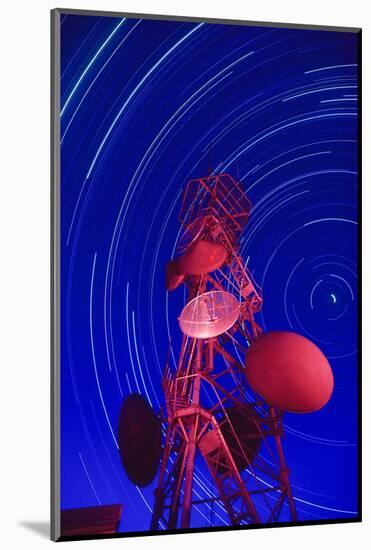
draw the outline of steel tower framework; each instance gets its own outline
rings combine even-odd
[[[170,355],[164,370],[163,386],[166,405],[166,433],[151,524],[151,530],[185,528],[190,528],[192,507],[218,502],[227,514],[230,525],[270,523],[289,518],[296,520],[297,516],[282,445],[283,428],[281,411],[269,405],[249,387],[244,372],[244,356],[247,348],[262,331],[255,318],[262,305],[261,290],[255,282],[239,252],[240,238],[247,223],[252,205],[238,182],[228,174],[219,174],[189,181],[184,192],[180,218],[183,230],[179,243],[179,250],[187,250],[200,240],[221,243],[228,253],[224,265],[214,271],[198,275],[188,275],[185,279],[188,301],[212,290],[234,293],[240,303],[240,312],[237,320],[229,330],[216,337],[205,339],[183,336],[176,369],[171,366]],[[210,473],[214,489],[210,498],[198,498],[194,485],[196,456],[204,460]],[[237,430],[232,416],[235,411],[244,418],[245,431]]]

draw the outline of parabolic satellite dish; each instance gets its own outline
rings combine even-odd
[[[171,260],[166,265],[166,289],[170,292],[174,290],[183,283],[184,279],[185,279],[185,275],[178,272],[178,268],[176,260]]]
[[[267,402],[289,412],[306,413],[319,410],[328,402],[332,394],[334,383],[333,374],[326,357],[316,345],[308,339],[298,334],[291,332],[268,332],[258,337],[247,351],[245,361],[247,378],[252,388],[262,395]]]
[[[205,339],[217,336],[227,331],[236,321],[239,315],[240,309],[240,304],[233,294],[222,291],[212,291],[201,294],[189,302],[183,309],[179,318],[179,324],[183,333],[190,337],[195,338]]]
[[[140,487],[144,487],[150,484],[153,480],[157,471],[161,454],[161,422],[146,399],[142,396],[138,394],[132,394],[124,400],[119,417],[118,436],[119,451],[122,463],[128,477],[134,484]]]
[[[205,273],[209,273],[219,268],[225,263],[227,256],[227,251],[223,244],[211,241],[200,240],[190,248],[181,256],[177,260],[178,271],[181,273],[193,275],[201,275]]]

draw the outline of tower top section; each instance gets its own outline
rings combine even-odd
[[[187,227],[198,218],[202,218],[206,216],[214,216],[218,221],[232,230],[237,238],[247,224],[252,205],[244,191],[240,182],[237,182],[230,174],[219,174],[217,175],[210,175],[201,178],[189,180],[184,190],[182,204],[179,219],[183,226]]]

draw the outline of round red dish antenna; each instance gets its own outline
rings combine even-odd
[[[122,463],[128,477],[134,484],[140,487],[144,487],[150,484],[153,480],[157,471],[161,454],[161,424],[160,420],[144,397],[138,394],[132,394],[124,400],[119,417],[118,436],[119,451]]]
[[[200,240],[182,255],[167,263],[166,268],[166,287],[168,291],[174,290],[183,283],[186,275],[200,275],[211,272],[220,267],[225,263],[227,255],[226,249],[222,244],[210,241],[206,241]]]
[[[227,250],[222,244],[211,241],[199,240],[181,256],[177,260],[177,268],[180,273],[195,275],[201,275],[205,273],[209,273],[219,268],[225,263],[227,256]]]
[[[289,412],[306,413],[319,410],[328,402],[332,394],[334,385],[333,373],[327,359],[320,349],[308,339],[298,334],[291,332],[269,332],[258,337],[247,351],[245,361],[247,378],[252,388],[262,395],[267,402]]]
[[[184,282],[185,275],[178,272],[178,266],[176,260],[171,260],[173,261],[168,262],[166,266],[166,289],[170,292],[174,290]]]
[[[189,302],[183,309],[179,319],[179,324],[181,329],[184,334],[190,337],[195,338],[205,339],[217,336],[227,331],[236,321],[239,315],[240,309],[240,304],[233,294],[222,291],[211,291],[200,295]]]

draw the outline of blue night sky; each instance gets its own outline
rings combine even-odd
[[[122,400],[133,391],[145,395],[157,411],[163,404],[161,376],[171,337],[174,351],[179,350],[180,336],[177,320],[185,299],[182,287],[168,296],[164,283],[164,265],[173,255],[179,229],[178,217],[183,187],[188,179],[206,175],[210,156],[213,170],[238,174],[254,207],[240,245],[242,254],[262,290],[264,303],[257,320],[265,330],[292,330],[310,338],[328,356],[335,378],[334,394],[325,409],[308,415],[286,414],[284,446],[300,520],[355,517],[357,510],[357,54],[357,33],[71,15],[61,15],[61,507],[66,508],[123,503],[122,531],[148,530],[155,484],[141,490],[130,483],[122,468],[117,447],[117,423]],[[213,490],[207,470],[198,462],[194,485],[200,497],[208,497]],[[210,526],[210,512],[204,504],[192,516],[193,526]],[[220,510],[219,525],[227,518]]]

